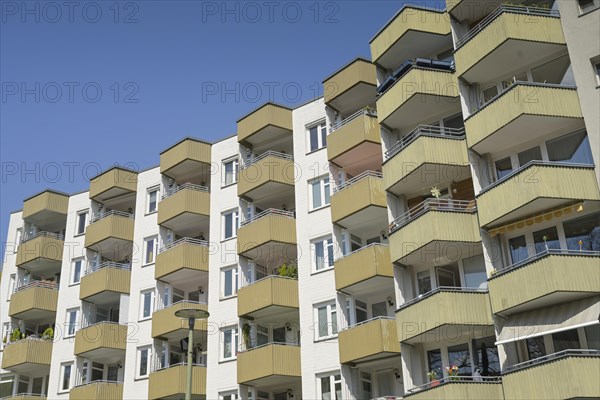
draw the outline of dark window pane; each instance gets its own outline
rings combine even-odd
[[[480,374],[483,376],[499,376],[501,372],[497,346],[495,344],[495,336],[483,338],[474,340],[474,347],[476,350],[475,359],[476,367],[480,369]]]
[[[325,125],[324,124],[321,128],[321,134],[322,146],[320,147],[325,147],[327,144],[327,129]]]
[[[578,334],[576,328],[571,330],[565,331],[552,334],[552,338],[554,345],[554,351],[558,352],[569,349],[580,349],[581,347],[579,340]]]
[[[556,227],[551,227],[533,233],[536,254],[546,251],[548,249],[560,249],[558,234]]]
[[[471,376],[472,374],[469,349],[467,343],[459,345],[453,346],[448,347],[449,367],[456,366],[459,368],[458,373],[459,376]]]
[[[588,349],[600,350],[600,327],[599,323],[594,325],[588,326],[584,328],[587,342]]]
[[[528,257],[528,253],[525,238],[524,236],[519,236],[509,240],[509,248],[511,256],[512,263],[514,264],[526,259]]]
[[[587,250],[600,251],[600,217],[596,214],[592,214],[574,219],[563,223],[567,244],[567,248],[571,250]]]
[[[495,162],[496,170],[498,179],[500,179],[507,175],[509,175],[512,171],[512,165],[511,160],[508,156],[507,158],[502,159]]]
[[[547,142],[548,155],[550,161],[556,161],[586,164],[594,164],[588,137],[586,131],[582,131],[566,135]]]
[[[310,128],[310,150],[313,151],[317,149],[318,149],[318,127],[312,127],[314,128]]]
[[[522,152],[518,153],[519,165],[523,166],[529,162],[534,160],[538,161],[542,161],[542,157],[540,147],[536,147],[526,150]]]
[[[435,350],[431,350],[427,352],[428,366],[428,372],[433,371],[437,373],[437,377],[438,379],[442,378],[442,363],[441,352],[440,348]]]
[[[526,339],[527,350],[528,352],[528,356],[530,360],[538,358],[546,355],[546,351],[544,342],[542,337],[536,337],[534,338]]]

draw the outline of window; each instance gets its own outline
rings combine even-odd
[[[580,349],[581,347],[580,343],[577,329],[574,329],[565,331],[552,334],[552,339],[555,353],[566,350],[571,349]]]
[[[564,222],[563,224],[568,250],[585,250],[600,251],[600,219],[596,213],[594,213],[584,216]]]
[[[141,292],[140,299],[140,320],[145,319],[151,318],[154,302],[154,289],[149,289]]]
[[[328,237],[330,238],[320,239],[312,242],[313,257],[313,261],[314,269],[317,271],[334,267],[334,258],[333,243],[332,238]]]
[[[587,348],[590,349],[600,350],[600,325],[595,324],[584,327],[584,330],[587,342]]]
[[[555,139],[546,142],[549,160],[550,161],[583,164],[594,164],[588,137],[586,131],[580,131],[565,135]]]
[[[442,358],[440,349],[433,350],[427,351],[428,371],[434,371],[437,375],[437,379],[440,379],[442,376]]]
[[[321,148],[326,147],[327,143],[327,130],[325,122],[321,123],[308,128],[309,144],[310,150],[311,152],[317,150]]]
[[[136,378],[143,378],[148,377],[150,370],[151,346],[145,346],[137,348],[137,361]]]
[[[544,342],[543,337],[539,336],[530,339],[526,339],[526,344],[528,356],[529,360],[531,360],[542,357],[546,355],[545,343]]]
[[[318,387],[320,391],[320,398],[323,400],[342,400],[342,395],[341,374],[334,374],[332,375],[325,376],[318,378],[319,383]]]
[[[2,342],[0,342],[0,349],[3,349],[5,345],[6,342],[8,342],[8,338],[10,329],[10,322],[4,322],[2,326]]]
[[[223,185],[225,186],[233,184],[237,182],[238,178],[239,165],[237,157],[236,159],[228,160],[223,162],[223,169],[224,173],[223,180]]]
[[[219,393],[219,400],[239,400],[238,393],[237,391],[228,391],[230,392],[225,392]]]
[[[371,374],[366,372],[361,372],[360,375],[361,386],[362,398],[365,399],[371,399],[372,397],[372,383]]]
[[[519,153],[518,154],[519,166],[521,167],[531,161],[541,161],[542,157],[541,150],[539,146],[537,146]]]
[[[159,194],[159,187],[155,187],[147,190],[147,205],[146,209],[147,213],[152,213],[157,211],[157,207]]]
[[[600,8],[600,0],[577,0],[579,5],[580,11],[581,14],[589,12],[594,10]]]
[[[15,288],[16,278],[16,274],[11,274],[9,278],[8,288],[7,293],[7,301],[11,299],[10,298]]]
[[[425,270],[427,271],[422,271],[418,273],[417,274],[417,278],[418,294],[421,295],[430,292],[432,289],[431,274],[429,270]]]
[[[495,162],[496,171],[497,177],[498,180],[503,178],[505,176],[509,175],[512,171],[512,165],[510,157],[507,157],[502,159]]]
[[[509,240],[509,247],[512,263],[515,264],[524,260],[528,258],[528,252],[526,243],[525,236],[519,236]]]
[[[61,364],[60,382],[60,386],[59,387],[61,392],[69,391],[71,387],[71,378],[73,367],[73,363],[71,362],[67,362],[69,363],[65,363]]]
[[[224,268],[221,270],[222,290],[222,297],[225,298],[233,296],[237,294],[238,288],[238,266]]]
[[[497,346],[495,344],[496,339],[494,335],[486,338],[476,339],[473,341],[474,361],[475,365],[479,369],[482,376],[499,376],[501,373],[500,364]]]
[[[103,379],[104,369],[104,364],[103,364],[96,362],[92,362],[91,378],[91,382],[100,381]]]
[[[75,308],[71,309],[66,310],[66,324],[65,322],[66,329],[66,333],[67,333],[66,337],[69,337],[74,336],[77,328],[78,320],[79,308]]]
[[[144,265],[146,265],[154,263],[156,254],[158,249],[158,240],[156,236],[144,239]]]
[[[9,376],[4,376],[0,377],[0,398],[9,397],[13,395],[13,389],[15,380],[15,376],[11,375],[7,375]]]
[[[317,179],[310,182],[309,183],[311,191],[312,205],[312,209],[316,209],[330,204],[330,183],[329,176],[325,176]]]
[[[387,310],[387,303],[385,302],[378,302],[380,303],[376,303],[372,304],[372,312],[373,318],[380,317],[386,317],[388,313]]]
[[[469,288],[487,288],[487,275],[483,255],[477,255],[463,259],[463,268],[465,280],[465,286]]]
[[[76,231],[76,235],[80,235],[85,233],[85,230],[87,223],[89,213],[86,209],[85,211],[79,211],[77,214]]]
[[[238,209],[223,213],[223,239],[226,240],[235,237],[237,234],[237,230],[239,226],[239,212]]]
[[[551,227],[539,231],[533,232],[533,237],[535,246],[535,250],[536,254],[544,252],[550,249],[560,249],[558,234],[556,227]]]
[[[458,376],[471,376],[472,372],[469,347],[467,343],[463,344],[448,347],[448,352],[449,366],[458,366]]]
[[[323,304],[315,307],[315,319],[317,322],[317,339],[321,339],[331,337],[337,335],[337,319],[336,306],[335,302],[330,302],[332,303]]]
[[[238,348],[238,327],[228,327],[223,329],[222,330],[222,345],[221,360],[224,361],[233,359],[237,356]]]
[[[593,68],[593,70],[596,76],[597,83],[600,87],[600,56],[598,56],[591,60]]]
[[[71,270],[71,284],[76,284],[80,282],[82,272],[83,258],[77,258],[79,259],[75,259],[72,261]]]

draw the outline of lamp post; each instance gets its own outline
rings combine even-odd
[[[192,380],[192,371],[193,349],[193,332],[196,319],[205,319],[209,317],[209,312],[207,311],[195,309],[183,309],[175,311],[175,314],[178,318],[187,319],[189,324],[188,341],[187,368],[186,390],[185,400],[191,400]]]

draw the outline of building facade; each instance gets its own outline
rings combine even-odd
[[[371,40],[371,60],[357,58],[323,80],[324,96],[294,109],[269,102],[237,120],[237,134],[214,143],[187,137],[160,153],[160,165],[141,172],[115,166],[90,180],[89,190],[71,195],[47,190],[24,200],[22,211],[11,213],[0,288],[1,346],[0,397],[70,399],[179,399],[185,394],[187,350],[193,348],[193,398],[230,400],[355,399],[521,399],[592,398],[600,396],[600,170],[600,90],[600,5],[597,0],[565,0],[503,4],[498,1],[448,0],[444,11],[405,5]],[[189,308],[209,311],[209,319],[196,321],[193,344],[187,342],[188,324],[174,313]]]

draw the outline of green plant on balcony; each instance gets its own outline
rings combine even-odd
[[[292,262],[288,262],[290,263],[285,263],[280,266],[277,270],[277,275],[284,277],[286,277],[296,279],[298,278],[298,269],[296,264]]]
[[[459,369],[456,365],[451,365],[453,366],[447,367],[445,369],[447,374],[450,380],[457,380],[459,379],[458,375]]]
[[[24,338],[24,334],[22,334],[19,328],[17,328],[12,331],[10,339],[11,342],[15,342],[21,339],[22,338]]]
[[[430,382],[430,387],[434,387],[439,385],[440,383],[438,379],[438,373],[434,370],[430,370],[432,371],[427,372],[427,376]]]
[[[251,336],[250,338],[251,327],[249,323],[245,323],[242,327],[242,335],[244,342],[245,348],[247,349],[251,348]]]
[[[42,338],[46,340],[53,340],[54,336],[54,331],[52,327],[47,327],[49,328],[46,328],[42,335]]]

